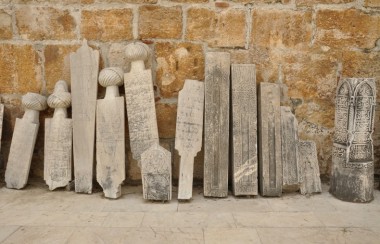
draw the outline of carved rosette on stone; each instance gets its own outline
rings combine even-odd
[[[22,103],[25,109],[25,113],[22,119],[16,119],[16,123],[12,139],[8,161],[5,174],[5,179],[7,188],[21,189],[26,185],[29,173],[32,158],[39,125],[39,112],[46,109],[47,106],[45,97],[35,93],[28,93],[22,97]]]
[[[106,94],[104,99],[97,99],[96,128],[96,152],[97,166],[96,170],[98,183],[102,186],[106,198],[117,198],[121,196],[121,184],[125,178],[125,117],[124,98],[119,95],[119,88],[123,83],[123,72],[122,68],[113,67],[103,69],[99,75],[99,84],[104,87],[106,87]]]
[[[45,120],[45,133],[44,168],[44,179],[50,190],[53,190],[59,187],[64,187],[71,181],[72,177],[72,119],[67,118],[67,109],[71,104],[71,95],[68,91],[68,87],[66,81],[61,80],[56,83],[53,94],[49,96],[47,102],[50,107],[55,109],[53,118],[49,118]]]
[[[330,188],[330,193],[339,199],[352,202],[370,202],[373,198],[374,160],[372,134],[374,126],[374,118],[376,98],[376,94],[375,79],[369,78],[347,78],[340,81],[337,88],[335,122],[335,130],[332,159],[333,163]]]

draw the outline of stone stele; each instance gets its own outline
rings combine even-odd
[[[301,171],[301,178],[300,192],[304,195],[308,195],[314,193],[318,193],[322,192],[320,176],[318,161],[317,154],[317,150],[315,142],[311,141],[298,141],[299,159],[299,164],[301,168],[300,173]]]
[[[255,65],[251,64],[233,64],[231,68],[231,77],[232,95],[231,99],[232,105],[232,131],[231,131],[233,140],[231,141],[232,177],[232,188],[235,196],[244,195],[258,195],[258,187],[257,176],[258,172],[257,153],[257,108],[256,85],[256,78]]]
[[[171,162],[171,156],[170,152],[159,145],[158,144],[154,144],[147,150],[141,154],[141,169],[142,173],[143,193],[143,197],[148,200],[167,201],[171,200],[172,194],[172,185]]]
[[[260,84],[258,104],[259,120],[258,124],[259,132],[259,176],[260,192],[262,196],[281,196],[282,192],[282,183],[283,179],[282,172],[283,174],[281,155],[281,124],[280,93],[280,88],[279,84],[262,82]]]
[[[332,170],[330,186],[330,193],[339,199],[351,202],[368,202],[373,199],[374,167],[374,157],[372,135],[374,127],[374,122],[376,95],[375,79],[369,78],[347,78],[340,81],[337,88],[336,101],[335,124],[335,131],[332,156],[332,161],[333,165]]]
[[[228,193],[228,173],[229,151],[229,119],[230,75],[230,54],[226,52],[206,52],[205,79],[205,93],[204,148],[204,196],[215,197],[227,197]]]
[[[178,195],[178,199],[189,200],[192,196],[193,173],[194,163],[194,158],[201,149],[202,145],[203,119],[204,103],[204,83],[196,80],[186,80],[183,89],[179,92],[176,128],[175,150],[176,148],[181,156],[180,163]]]
[[[74,53],[70,54],[71,87],[72,99],[73,136],[74,157],[75,191],[79,193],[92,193],[93,168],[94,164],[95,123],[95,115],[98,83],[97,82],[99,66],[99,52],[89,47],[86,40],[84,40],[83,45]]]
[[[45,110],[47,106],[45,97],[35,93],[28,93],[22,97],[22,103],[25,108],[25,113],[22,119],[17,118],[11,144],[9,156],[5,174],[6,187],[9,188],[22,189],[27,183],[28,177],[36,139],[39,126],[39,111]]]
[[[50,190],[53,190],[57,188],[66,186],[72,179],[72,123],[72,119],[67,118],[67,109],[71,104],[71,95],[68,91],[68,87],[66,81],[61,80],[56,83],[53,94],[49,96],[47,102],[50,107],[55,109],[53,117],[45,119],[45,135],[44,158],[44,179]]]
[[[124,98],[119,95],[119,88],[123,83],[123,71],[121,68],[111,67],[102,70],[99,75],[99,82],[101,86],[106,87],[106,94],[104,99],[99,99],[97,102],[96,121],[96,154],[97,164],[96,168],[97,176],[97,180],[103,189],[105,197],[110,198],[117,198],[121,196],[121,184],[125,179],[125,115]]]

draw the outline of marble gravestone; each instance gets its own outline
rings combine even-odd
[[[213,197],[227,197],[228,193],[228,175],[229,153],[229,120],[230,74],[230,54],[226,52],[208,52],[205,57],[206,61],[205,70],[205,103],[204,136],[204,196]]]
[[[115,67],[111,67],[102,70],[99,75],[99,82],[101,86],[106,87],[106,94],[104,99],[97,100],[96,123],[96,154],[97,164],[96,168],[97,176],[97,180],[103,189],[105,197],[110,198],[117,198],[121,196],[121,184],[125,179],[125,117],[124,98],[119,95],[119,88],[123,83],[123,70]]]
[[[340,81],[337,88],[336,99],[335,126],[335,131],[332,156],[332,171],[330,185],[330,193],[339,199],[351,202],[368,202],[373,199],[374,169],[374,157],[372,135],[374,127],[374,118],[376,98],[376,94],[375,79],[369,78],[347,78]]]
[[[203,119],[204,103],[204,83],[196,80],[186,80],[183,89],[179,92],[178,101],[178,106],[176,128],[175,150],[176,148],[181,156],[180,163],[179,181],[178,194],[178,199],[187,200],[192,198],[193,171],[194,167],[194,158],[201,149],[202,145]]]
[[[6,165],[5,177],[6,187],[9,188],[22,189],[27,183],[32,158],[38,130],[39,126],[39,112],[46,109],[47,106],[45,97],[35,93],[28,93],[22,97],[22,103],[25,108],[25,113],[22,119],[17,118],[11,144],[7,166]]]
[[[85,39],[82,45],[75,53],[70,54],[71,87],[72,99],[73,136],[75,185],[75,192],[92,194],[92,187],[94,160],[95,126],[95,117],[97,93],[97,82],[99,66],[99,52],[89,47]]]
[[[262,196],[281,196],[282,190],[283,173],[281,155],[281,122],[280,115],[281,117],[280,100],[280,87],[278,84],[272,83],[261,82],[259,88],[258,110],[259,116],[258,126],[259,144],[259,180],[260,192]]]
[[[4,109],[4,105],[2,104],[0,104],[0,148],[1,150],[1,145],[2,129],[3,123]]]
[[[143,197],[148,200],[167,201],[171,200],[172,194],[171,154],[170,152],[159,145],[155,144],[141,154],[141,166],[143,189]]]
[[[251,64],[232,64],[231,69],[231,77],[232,95],[231,99],[232,107],[232,139],[231,143],[232,175],[232,186],[234,196],[245,195],[258,195],[258,190],[257,173],[258,169],[257,156],[257,109],[256,86],[256,80],[255,65]]]
[[[322,192],[320,176],[318,161],[317,156],[317,150],[315,142],[311,141],[302,141],[302,140],[298,142],[299,154],[299,164],[301,168],[300,171],[302,175],[300,178],[301,182],[300,189],[301,194],[305,195],[314,193],[318,193]]]
[[[44,179],[50,190],[53,190],[57,188],[66,186],[72,179],[72,119],[67,118],[67,109],[71,104],[71,95],[68,91],[68,86],[66,82],[61,80],[56,83],[53,94],[49,96],[47,102],[50,107],[55,109],[53,117],[45,119],[45,135],[44,158]]]
[[[124,74],[124,83],[129,129],[130,145],[132,153],[132,157],[140,163],[141,154],[153,145],[159,143],[156,113],[151,69],[145,69],[144,61],[149,57],[149,47],[141,42],[136,42],[127,45],[126,50],[126,57],[131,63],[131,67],[130,72]]]

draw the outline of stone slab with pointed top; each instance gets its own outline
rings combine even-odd
[[[231,67],[231,77],[232,95],[231,99],[232,105],[232,139],[231,143],[232,175],[232,188],[235,196],[244,195],[258,195],[258,187],[257,176],[258,172],[257,153],[257,109],[256,86],[256,78],[255,65],[251,64],[233,64]]]
[[[299,154],[299,161],[301,168],[301,173],[302,173],[300,189],[301,194],[305,195],[314,193],[318,193],[322,192],[320,176],[318,161],[317,154],[317,150],[315,142],[311,141],[302,141],[302,140],[298,142]]]
[[[282,192],[282,185],[283,177],[281,155],[281,125],[280,94],[280,87],[278,84],[261,82],[259,88],[258,109],[259,117],[258,115],[259,141],[259,178],[260,192],[262,196],[281,196]]]
[[[227,197],[228,193],[228,177],[229,125],[230,69],[230,54],[225,52],[208,52],[206,55],[205,78],[205,92],[204,149],[204,195],[212,197]]]
[[[204,103],[204,83],[196,80],[186,80],[183,89],[179,92],[178,101],[175,147],[178,151],[181,157],[180,162],[179,182],[178,191],[178,199],[182,199],[184,200],[191,199],[192,195],[193,174],[194,158],[201,149],[202,145],[203,119]]]

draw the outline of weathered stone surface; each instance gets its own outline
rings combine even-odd
[[[68,91],[68,87],[65,81],[61,80],[56,83],[54,92],[48,99],[48,106],[55,109],[53,118],[45,119],[45,129],[44,174],[44,179],[51,190],[68,185],[72,178],[72,128],[72,119],[67,119],[67,109],[71,104],[71,95]]]
[[[186,40],[205,41],[212,47],[245,47],[246,17],[245,10],[235,9],[229,9],[218,12],[203,8],[192,8],[188,10],[187,17]]]
[[[73,134],[74,160],[75,186],[75,191],[83,193],[92,193],[93,166],[94,162],[95,125],[95,118],[97,91],[98,84],[97,83],[99,64],[99,52],[89,47],[86,41],[84,41],[82,46],[74,53],[70,54],[71,85],[72,99]]]
[[[172,194],[172,187],[171,180],[172,182],[171,169],[171,156],[170,152],[159,145],[154,143],[148,150],[144,151],[141,155],[141,167],[143,187],[143,193],[144,199],[151,200],[155,200],[164,201],[171,200]]]
[[[1,141],[2,135],[3,125],[4,109],[4,105],[2,104],[0,104],[0,143]],[[0,152],[1,150],[1,142],[0,144]]]
[[[55,8],[49,7],[36,7],[24,5],[15,9],[15,13],[16,19],[16,24],[20,35],[22,39],[33,40],[47,40],[51,39],[53,40],[76,39],[76,22],[74,17],[69,10],[63,10]]]
[[[283,179],[282,172],[281,149],[281,121],[280,117],[281,113],[280,108],[280,87],[278,84],[261,82],[260,85],[258,103],[258,107],[259,119],[258,123],[259,135],[259,178],[260,192],[262,196],[281,196],[282,192],[282,183]]]
[[[131,151],[134,159],[140,161],[141,154],[153,145],[159,143],[158,136],[157,121],[154,98],[151,69],[145,69],[144,60],[146,60],[149,54],[149,49],[145,44],[138,42],[127,45],[126,54],[127,58],[131,63],[131,68],[130,72],[124,74],[124,83],[129,130]]]
[[[139,36],[141,39],[160,38],[180,38],[182,34],[182,9],[179,7],[165,7],[148,5],[144,5],[139,8]]]
[[[158,0],[91,0],[98,3],[124,3],[141,4],[153,4],[157,3]],[[84,0],[86,1],[92,1],[90,0]]]
[[[177,109],[177,105],[175,104],[169,104],[157,102],[155,106],[156,108],[157,121],[158,131],[159,138],[173,138],[175,137],[176,127]]]
[[[102,186],[106,198],[117,198],[121,196],[121,184],[125,178],[125,131],[124,98],[119,96],[119,88],[123,83],[123,70],[119,68],[106,68],[101,71],[99,75],[99,84],[107,88],[105,98],[97,100],[96,121],[96,150],[97,166],[96,170],[98,183]]]
[[[27,93],[22,99],[22,103],[25,108],[25,113],[22,119],[17,119],[11,145],[8,161],[5,173],[5,180],[7,189],[8,188],[22,189],[27,183],[35,144],[39,125],[39,112],[46,109],[46,99],[44,96],[34,93]]]
[[[108,10],[83,10],[81,16],[81,33],[82,37],[89,40],[110,41],[114,41],[129,40],[133,38],[132,26],[132,22],[133,14],[131,9],[112,9]]]
[[[212,197],[227,197],[228,193],[228,175],[229,125],[230,81],[230,54],[225,52],[208,52],[206,55],[205,82],[205,92],[204,147],[204,195]]]
[[[157,62],[156,75],[156,82],[159,89],[159,93],[161,97],[176,97],[183,86],[185,79],[204,80],[204,57],[202,45],[186,42],[182,43],[160,42],[155,44],[155,54]]]
[[[232,105],[232,133],[231,149],[232,169],[232,188],[235,196],[242,195],[257,195],[258,191],[257,172],[258,172],[257,139],[257,113],[256,78],[255,65],[251,64],[233,64],[231,68],[231,77],[232,95],[231,99]]]
[[[202,145],[203,120],[204,102],[204,83],[196,80],[186,80],[184,87],[179,93],[177,119],[176,132],[175,147],[181,157],[179,173],[178,199],[191,199],[192,197],[193,174],[194,168],[194,158],[201,149]]]
[[[300,191],[303,195],[322,192],[320,176],[319,169],[317,154],[317,150],[315,142],[309,141],[299,141],[298,143],[299,163],[301,167],[301,180]]]
[[[296,5],[299,6],[312,6],[318,4],[334,4],[347,3],[354,2],[354,0],[296,0]]]
[[[364,2],[364,6],[367,7],[380,7],[380,0],[365,0]]]
[[[358,202],[370,202],[373,198],[374,167],[373,164],[374,159],[372,137],[374,126],[374,112],[376,101],[376,91],[375,80],[370,78],[347,78],[341,80],[338,85],[336,99],[335,130],[332,158],[332,171],[330,185],[330,192],[337,198],[345,201]]]
[[[12,17],[10,13],[4,9],[0,9],[0,39],[4,40],[5,39],[12,39],[13,35],[12,26]]]

